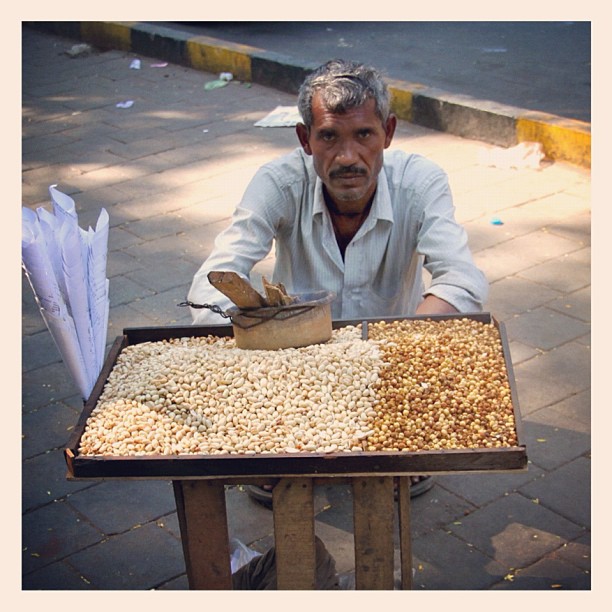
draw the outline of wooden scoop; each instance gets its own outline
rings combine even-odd
[[[218,290],[229,298],[238,308],[246,310],[264,307],[267,303],[264,297],[253,288],[250,283],[234,272],[226,271],[211,271],[208,275],[209,282]]]
[[[283,306],[292,304],[295,300],[293,297],[288,295],[284,286],[282,283],[277,284],[273,284],[267,281],[266,277],[262,277],[262,281],[266,296],[268,305],[273,306]]]

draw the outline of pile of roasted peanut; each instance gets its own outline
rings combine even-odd
[[[443,321],[411,320],[369,324],[369,340],[361,340],[361,325],[334,330],[331,340],[324,344],[273,351],[238,350],[232,338],[205,336],[129,345],[121,352],[81,436],[79,454],[117,456],[203,454],[327,453],[497,447],[517,446],[512,402],[499,333],[494,325],[466,319],[451,319]]]
[[[374,386],[377,401],[374,407],[376,414],[372,427],[374,433],[367,438],[368,450],[406,450],[411,451],[441,449],[517,446],[515,423],[511,394],[499,333],[495,326],[468,319],[450,319],[441,321],[419,320],[379,323],[369,326],[369,338],[379,343],[384,365]]]

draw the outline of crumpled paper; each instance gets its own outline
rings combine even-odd
[[[266,116],[255,123],[254,126],[259,127],[293,127],[302,121],[301,116],[296,106],[278,106]]]
[[[71,57],[77,57],[89,55],[92,51],[92,47],[89,44],[83,43],[73,45],[64,52]]]
[[[537,142],[529,142],[525,141],[513,147],[507,148],[481,149],[479,152],[479,163],[482,165],[504,169],[539,169],[542,161],[545,159],[545,155],[542,144]]]

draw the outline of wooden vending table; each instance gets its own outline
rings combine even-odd
[[[265,484],[280,479],[273,490],[273,513],[278,589],[315,589],[315,521],[313,491],[317,484],[350,484],[352,489],[355,555],[355,583],[357,589],[394,589],[395,484],[397,488],[400,546],[401,588],[411,589],[412,573],[410,527],[410,475],[429,475],[455,473],[522,471],[527,468],[527,454],[522,438],[518,400],[504,326],[487,313],[472,315],[426,317],[430,319],[468,318],[495,325],[499,331],[512,400],[518,445],[510,447],[407,451],[268,454],[96,456],[79,454],[80,441],[87,423],[121,351],[128,345],[174,338],[201,336],[232,336],[232,325],[129,328],[114,342],[93,391],[85,406],[64,453],[70,479],[147,479],[172,480],[190,589],[232,589],[225,487],[232,484]],[[357,324],[363,321],[335,321],[334,328]]]

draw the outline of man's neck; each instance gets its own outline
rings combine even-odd
[[[339,210],[336,205],[323,188],[324,197],[332,222],[336,239],[338,245],[343,259],[345,254],[346,248],[356,234],[368,215],[370,211],[374,197],[373,195],[362,210],[357,212],[348,212]]]
[[[323,194],[325,203],[330,213],[338,217],[346,217],[355,219],[359,217],[363,217],[362,221],[366,218],[370,210],[375,195],[375,191],[372,195],[363,205],[359,207],[351,206],[345,207],[341,205],[339,206],[334,200],[328,192],[325,186],[323,186]]]
[[[355,218],[362,216],[364,211],[363,210],[355,211],[343,211],[339,209],[335,203],[332,198],[326,195],[325,200],[326,205],[331,214],[338,217]]]

